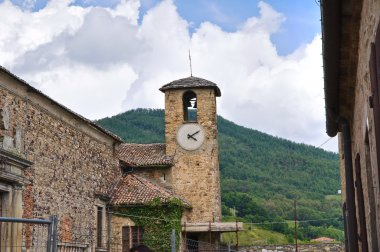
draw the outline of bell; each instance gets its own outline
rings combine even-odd
[[[185,108],[190,107],[191,107],[191,103],[190,100],[184,100],[183,104],[184,102],[184,107],[187,107]]]

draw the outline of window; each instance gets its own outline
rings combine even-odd
[[[133,227],[131,227],[132,239],[132,247],[135,246],[140,245],[142,241],[143,230],[142,227],[131,226]]]
[[[3,194],[0,190],[0,217],[4,216],[3,215],[2,210],[4,209],[2,208],[3,202]],[[0,231],[1,233],[1,228]]]
[[[5,114],[4,109],[0,111],[0,130],[5,130],[4,115]]]
[[[102,247],[102,241],[103,223],[103,207],[97,207],[97,246],[98,248]]]
[[[371,154],[369,139],[368,124],[369,126],[368,119],[367,117],[367,125],[365,135],[365,142],[364,140],[365,148],[365,166],[367,181],[368,201],[369,201],[368,205],[370,209],[369,213],[368,226],[371,236],[368,237],[377,237],[376,210],[376,201],[375,194],[376,196],[375,184],[374,180],[375,178],[373,175],[373,168],[371,158]],[[372,239],[372,251],[378,251],[378,246],[377,239]]]
[[[133,247],[141,244],[142,243],[143,229],[142,227],[134,226],[126,226],[122,227],[122,252],[127,252]]]
[[[374,126],[375,133],[376,151],[375,149],[378,164],[377,171],[379,181],[380,179],[380,148],[377,146],[380,146],[380,92],[379,88],[380,84],[380,78],[378,78],[378,74],[379,74],[378,70],[380,67],[380,24],[377,29],[378,29],[376,34],[375,43],[371,43],[371,50],[369,66],[370,74],[371,89],[372,93],[371,99],[370,106],[373,110]]]
[[[197,121],[197,98],[196,94],[192,91],[186,91],[183,96],[183,103],[184,117],[184,121]]]
[[[367,229],[365,213],[364,197],[362,184],[361,171],[360,155],[358,154],[357,153],[355,160],[355,174],[356,179],[355,183],[357,198],[357,204],[358,202],[357,208],[359,217],[360,235],[359,233],[361,243],[362,251],[368,251],[367,233]]]

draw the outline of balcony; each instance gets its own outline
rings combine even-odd
[[[243,223],[241,222],[203,222],[201,223],[183,223],[182,226],[182,231],[185,232],[230,232],[243,231]]]

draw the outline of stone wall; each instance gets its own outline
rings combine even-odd
[[[112,250],[110,251],[122,251],[123,240],[122,235],[122,228],[126,226],[135,226],[135,223],[130,219],[126,217],[120,216],[112,215],[111,220],[111,231],[112,235],[111,240],[111,246]],[[129,239],[131,242],[132,238],[130,235]]]
[[[133,169],[133,173],[137,175],[142,176],[151,180],[163,187],[170,189],[172,188],[172,181],[170,169],[169,167],[138,167]]]
[[[338,244],[334,243],[332,244],[304,244],[298,245],[298,251],[307,252],[344,252],[344,245],[342,244]],[[295,247],[294,243],[289,245],[261,245],[246,247],[239,248],[239,251],[244,252],[293,252],[295,251]]]
[[[183,94],[186,90],[167,90],[165,93],[165,117],[166,151],[168,155],[174,155],[174,164],[172,168],[172,173],[173,189],[175,193],[184,197],[191,203],[193,208],[191,212],[186,215],[187,222],[200,222],[219,221],[221,218],[220,187],[218,153],[217,131],[216,114],[216,99],[214,89],[193,89],[197,96],[197,114],[198,122],[203,128],[205,132],[205,140],[202,146],[198,149],[194,151],[186,151],[177,144],[176,137],[177,131],[184,122],[182,98]]]
[[[357,77],[355,89],[355,97],[346,100],[355,102],[353,111],[349,112],[345,112],[350,121],[352,142],[352,156],[354,179],[356,183],[359,179],[355,174],[355,159],[360,157],[360,175],[363,186],[365,213],[366,225],[366,229],[368,240],[369,251],[378,251],[378,245],[380,225],[379,219],[380,209],[380,202],[378,160],[376,160],[376,149],[373,110],[369,104],[369,99],[372,95],[370,77],[369,65],[371,49],[371,43],[374,42],[376,29],[379,22],[380,2],[371,0],[364,0],[363,3],[360,24]],[[345,187],[344,155],[343,151],[342,136],[340,136],[341,170],[343,189]],[[363,230],[360,230],[359,215],[358,206],[356,212],[358,223],[358,234],[363,234]],[[357,199],[358,191],[356,186],[356,207],[358,204]],[[361,240],[359,238],[359,250],[362,250]],[[343,190],[343,194],[345,199],[345,191]]]
[[[116,153],[118,141],[114,138],[100,131],[83,120],[40,94],[30,89],[24,84],[4,72],[0,72],[0,109],[2,113],[2,127],[0,127],[0,135],[6,140],[1,142],[2,147],[34,163],[24,171],[25,182],[23,188],[23,217],[28,218],[46,217],[52,215],[57,215],[60,220],[64,220],[59,232],[67,242],[71,236],[86,236],[86,242],[92,243],[96,233],[96,195],[108,194],[120,175]],[[70,232],[61,228],[68,229],[73,228]]]

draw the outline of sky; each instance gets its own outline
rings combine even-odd
[[[217,83],[222,92],[222,97],[218,98],[218,114],[238,124],[297,142],[319,146],[328,139],[325,130],[325,121],[320,29],[320,12],[317,0],[294,0],[290,1],[274,0],[261,1],[253,0],[59,0],[0,0],[0,64],[62,104],[90,119],[98,119],[120,113],[133,108],[164,108],[164,95],[157,89],[170,81],[190,76],[188,54],[190,49],[194,75]],[[333,139],[321,147],[337,152],[337,140]]]

